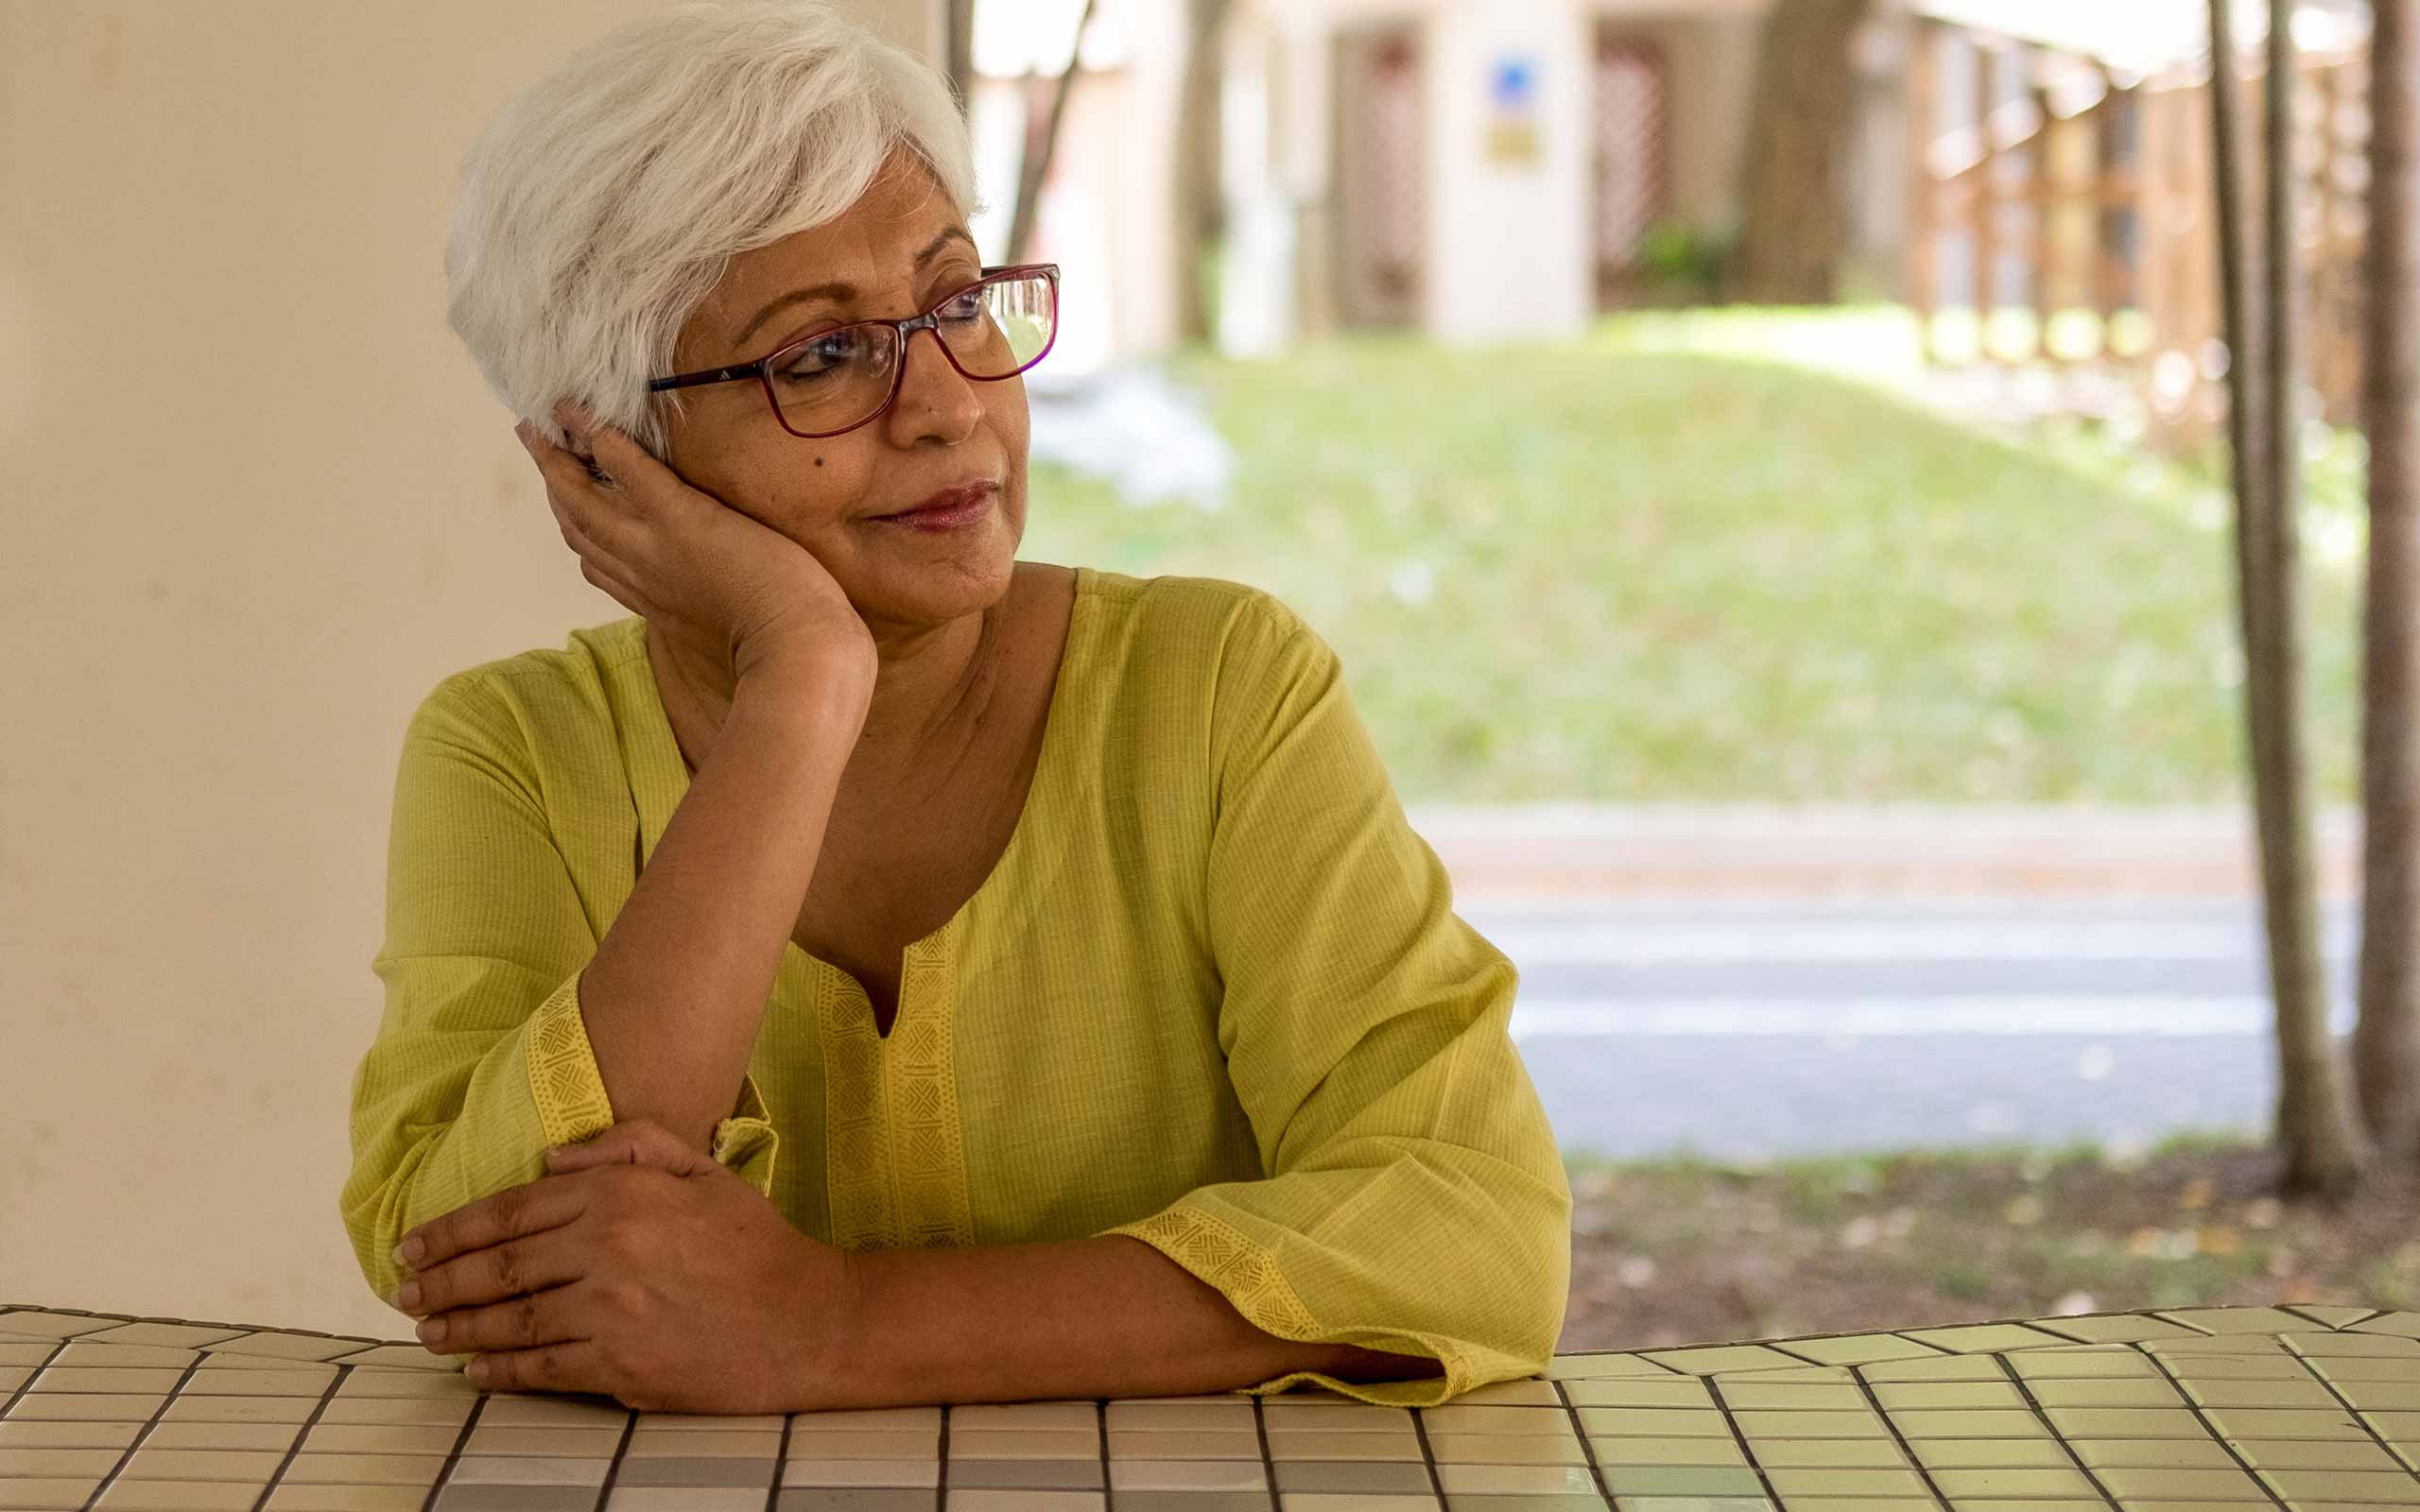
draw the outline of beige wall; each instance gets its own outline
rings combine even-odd
[[[399,735],[413,704],[443,674],[626,612],[579,576],[524,453],[441,316],[441,228],[460,151],[496,106],[576,42],[649,9],[648,0],[424,0],[406,8],[304,0],[0,0],[0,1300],[405,1335],[409,1324],[369,1296],[338,1223],[350,1073],[378,1023],[385,838]],[[928,0],[856,0],[904,40],[928,40]]]

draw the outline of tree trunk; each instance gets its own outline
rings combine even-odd
[[[2247,662],[2257,824],[2279,1060],[2277,1136],[2285,1153],[2287,1190],[2339,1197],[2358,1182],[2362,1153],[2331,1030],[2320,944],[2303,697],[2302,602],[2298,548],[2301,490],[2300,267],[2292,99],[2298,72],[2290,22],[2293,0],[2273,0],[2265,106],[2267,183],[2265,382],[2267,435],[2261,450],[2268,471],[2249,542],[2256,594]]]
[[[2358,976],[2359,1017],[2353,1039],[2356,1083],[2365,1125],[2391,1162],[2406,1165],[2420,1158],[2420,748],[2413,728],[2415,686],[2420,686],[2420,519],[2413,495],[2415,460],[2420,460],[2420,413],[2414,381],[2420,340],[2413,291],[2420,270],[2414,241],[2415,137],[2420,131],[2411,54],[2420,0],[2376,0],[2371,47],[2371,198],[2366,261],[2363,408],[2369,460],[2369,561],[2364,620],[2362,916]]]
[[[1052,161],[1075,79],[1080,73],[1082,42],[1097,7],[1097,0],[1087,0],[1078,22],[1067,68],[1054,80],[1046,115],[1035,121],[1030,93],[1026,145],[1006,255],[1008,264],[1027,261],[1038,213],[1038,204]]]
[[[1839,172],[1853,91],[1851,43],[1871,9],[1872,0],[1777,0],[1762,33],[1742,186],[1743,220],[1728,291],[1733,300],[1766,304],[1819,304],[1835,300],[1845,235],[1844,194]]]
[[[947,78],[959,102],[962,115],[971,119],[977,80],[973,57],[973,38],[975,0],[945,0],[945,68]]]
[[[1233,0],[1187,0],[1187,50],[1178,110],[1172,199],[1176,338],[1183,342],[1205,342],[1211,337],[1209,311],[1202,285],[1201,257],[1221,232],[1222,209],[1219,108],[1221,95],[1223,31]]]

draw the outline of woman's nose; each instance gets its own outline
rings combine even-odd
[[[924,329],[908,334],[901,353],[900,389],[889,420],[900,431],[899,439],[911,442],[925,435],[938,435],[953,440],[964,437],[980,418],[982,404],[973,383],[953,365],[937,330]]]

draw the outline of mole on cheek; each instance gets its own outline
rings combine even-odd
[[[814,458],[814,465],[819,468],[824,466],[824,459],[820,455]]]

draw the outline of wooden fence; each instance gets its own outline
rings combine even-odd
[[[1918,20],[1908,77],[1910,152],[1907,285],[1934,362],[2099,364],[2124,374],[2137,391],[2153,443],[2172,448],[2199,444],[2223,428],[2223,372],[2207,67],[2128,79],[2096,60],[1933,20]],[[2360,265],[2366,211],[2367,60],[2358,52],[2306,57],[2297,94],[2300,205],[2309,315],[2308,373],[2329,420],[2350,423],[2359,405]],[[2248,54],[2237,70],[2256,139],[2264,65]],[[2253,140],[2248,172],[2257,255],[2261,144]],[[1950,341],[1952,330],[1973,332],[1973,340]]]

